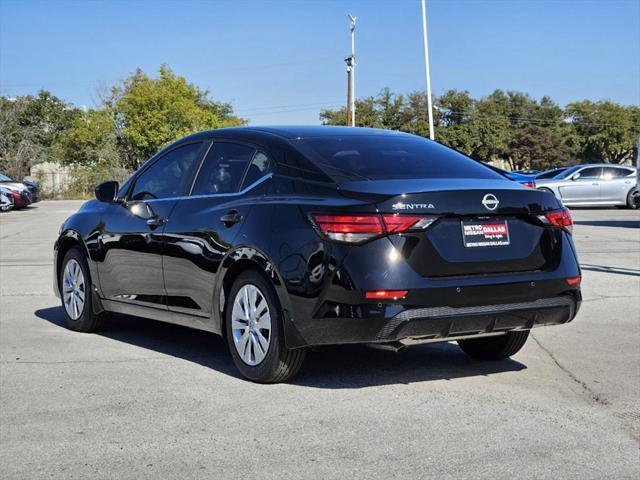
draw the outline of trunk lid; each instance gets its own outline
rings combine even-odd
[[[553,194],[524,187],[514,182],[505,180],[449,179],[417,179],[413,180],[387,180],[350,182],[339,185],[340,192],[345,196],[361,198],[368,195],[377,205],[381,211],[399,213],[418,213],[464,215],[531,213],[539,213],[557,209],[561,207]],[[498,201],[495,210],[490,210],[483,205],[484,196],[490,194],[494,195]]]
[[[537,219],[535,215],[562,208],[553,194],[534,190],[506,180],[446,179],[422,180],[388,180],[368,182],[352,182],[340,185],[341,192],[347,196],[368,196],[381,213],[437,215],[439,219],[424,231],[388,235],[391,241],[406,260],[418,273],[427,277],[472,276],[547,270],[555,269],[561,258],[562,230],[544,227]]]

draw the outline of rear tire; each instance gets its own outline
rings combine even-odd
[[[109,316],[108,311],[97,314],[93,312],[92,283],[86,258],[82,250],[78,247],[73,247],[66,254],[63,260],[59,274],[59,285],[66,326],[72,330],[82,332],[94,332],[104,327]]]
[[[282,310],[272,285],[263,275],[255,271],[249,270],[240,274],[231,287],[225,309],[225,328],[227,341],[234,364],[245,378],[258,383],[273,383],[284,382],[297,374],[301,367],[307,352],[306,348],[292,349],[286,348],[282,324]]]
[[[529,335],[529,330],[523,331],[513,331],[500,336],[461,340],[457,342],[460,348],[468,355],[473,358],[481,360],[500,360],[508,358],[517,353],[524,345]]]
[[[634,196],[639,194],[636,189],[633,189],[628,193],[627,198],[627,208],[632,209],[638,209],[638,205],[635,202]]]

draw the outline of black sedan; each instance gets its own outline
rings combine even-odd
[[[414,344],[455,340],[470,357],[488,360],[503,359],[521,350],[532,327],[570,322],[579,309],[581,274],[571,236],[572,218],[553,195],[523,187],[473,160],[434,142],[404,133],[348,127],[244,127],[203,132],[183,138],[152,157],[123,185],[107,181],[96,188],[96,199],[88,202],[62,225],[55,247],[55,289],[62,299],[67,325],[77,331],[93,331],[102,327],[110,311],[141,316],[213,332],[225,336],[235,364],[244,376],[258,382],[282,382],[296,373],[311,346],[363,343],[396,350]]]

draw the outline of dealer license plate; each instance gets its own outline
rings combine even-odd
[[[500,221],[462,221],[462,230],[464,247],[480,247],[505,246],[510,244],[508,225],[505,219]]]

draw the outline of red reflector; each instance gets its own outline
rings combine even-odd
[[[370,299],[395,299],[404,298],[408,294],[408,290],[380,290],[376,291],[365,291],[365,298]]]
[[[572,218],[568,209],[564,208],[552,212],[546,213],[545,216],[549,221],[550,225],[558,227],[563,228],[570,232],[572,231],[573,223]]]
[[[569,286],[575,286],[580,284],[581,282],[581,277],[579,276],[577,277],[567,278],[566,281]]]

